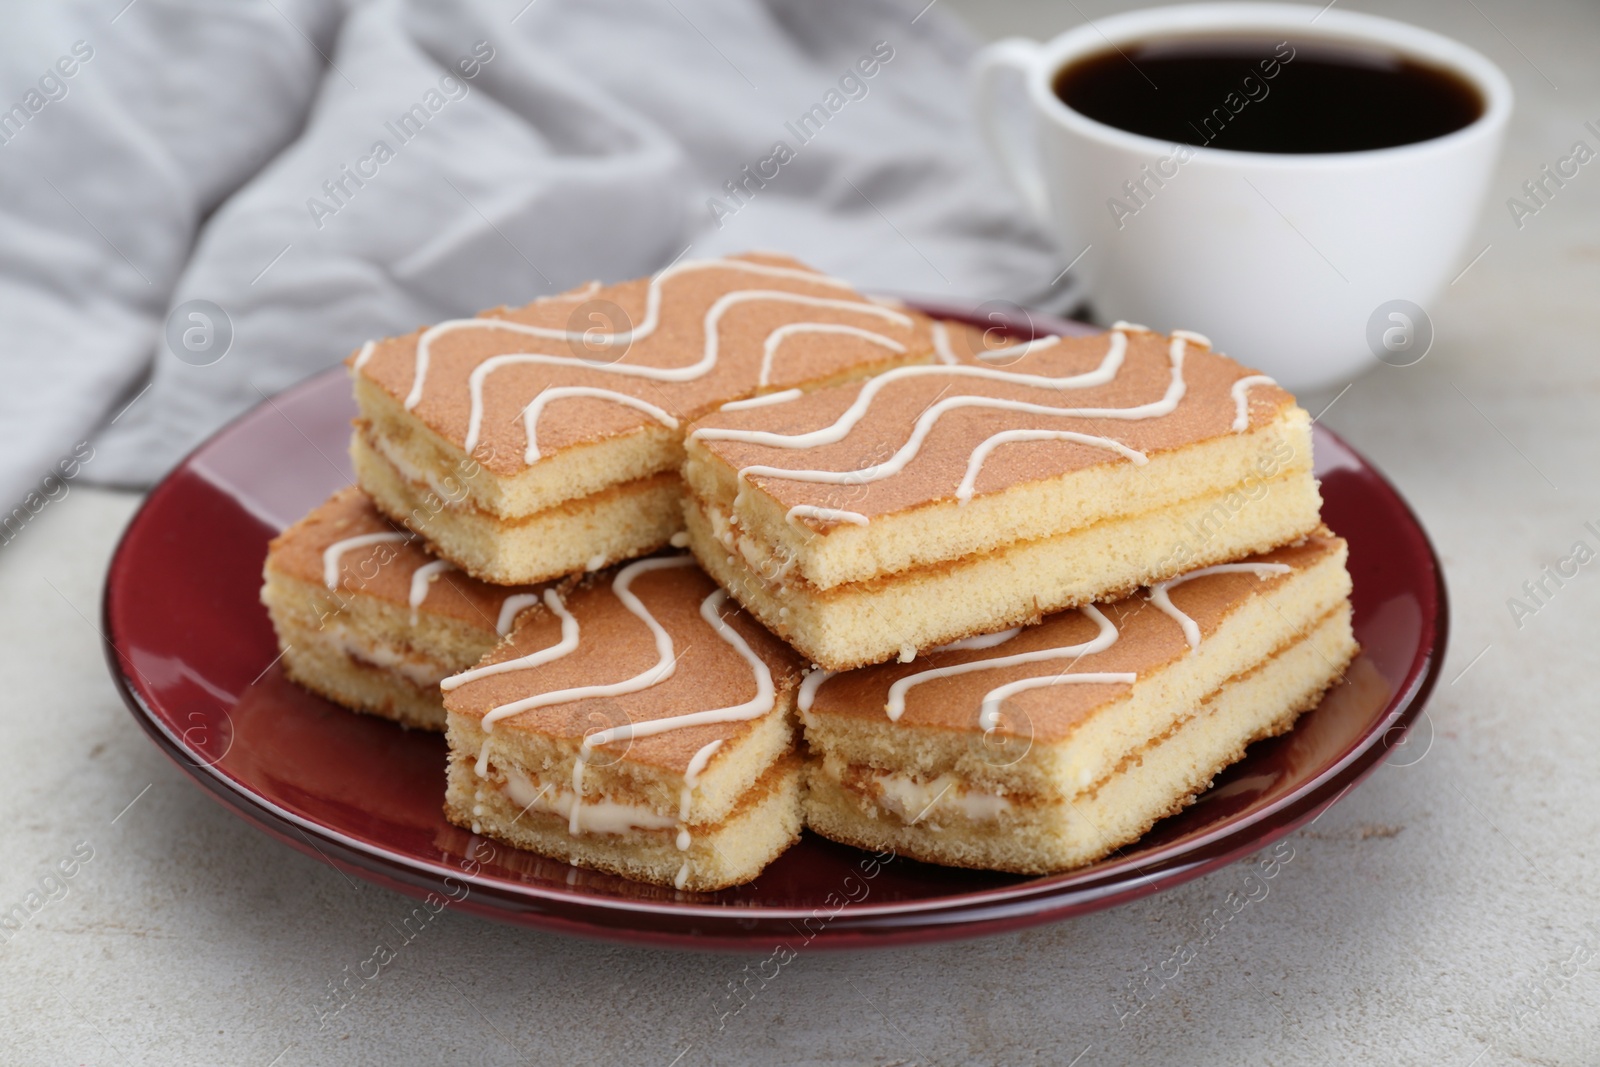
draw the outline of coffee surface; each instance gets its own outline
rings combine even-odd
[[[1126,43],[1068,64],[1055,77],[1055,93],[1069,107],[1106,125],[1169,142],[1239,151],[1298,154],[1372,150],[1434,139],[1465,127],[1482,114],[1484,104],[1477,90],[1456,73],[1394,52],[1359,45],[1289,39],[1191,36]]]

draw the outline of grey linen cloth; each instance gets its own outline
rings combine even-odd
[[[1041,303],[1064,298],[1060,262],[980,149],[967,106],[966,66],[975,46],[953,19],[888,0],[381,0],[350,7],[325,0],[101,0],[30,5],[7,13],[0,59],[0,315],[6,364],[0,505],[51,498],[70,476],[108,484],[147,485],[226,420],[374,338],[584,283],[641,276],[675,260],[755,249],[782,250],[870,290]]]

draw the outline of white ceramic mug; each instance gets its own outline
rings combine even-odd
[[[1207,334],[1220,349],[1297,390],[1344,384],[1386,354],[1368,338],[1399,338],[1402,348],[1417,341],[1405,331],[1432,327],[1392,312],[1397,300],[1427,308],[1472,256],[1467,241],[1483,201],[1513,100],[1504,74],[1481,54],[1441,35],[1377,16],[1287,4],[1205,3],[1129,12],[1075,28],[1044,44],[1009,38],[981,52],[973,71],[979,120],[992,149],[1018,189],[1077,265],[1099,314],[1168,330],[1181,327]],[[1317,154],[1279,154],[1178,146],[1103,124],[1069,108],[1053,92],[1056,74],[1075,61],[1130,42],[1193,35],[1336,41],[1378,47],[1454,72],[1476,88],[1484,104],[1481,115],[1466,127],[1435,139],[1378,150]],[[1013,104],[1019,79],[1028,105],[1020,114]],[[1133,181],[1145,195],[1129,199],[1123,183]],[[1219,102],[1195,101],[1202,112]]]

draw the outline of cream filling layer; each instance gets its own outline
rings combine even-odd
[[[462,511],[473,510],[468,506],[469,498],[464,487],[458,486],[455,491],[447,491],[432,473],[422,469],[401,454],[397,448],[384,436],[376,433],[364,434],[365,443],[393,467],[395,471],[402,479],[415,485],[425,485],[436,497],[445,509]]]
[[[937,815],[941,812],[952,812],[971,822],[993,822],[1012,807],[1011,801],[999,792],[972,788],[948,772],[928,780],[898,772],[873,771],[868,778],[877,791],[877,805],[908,825],[924,825],[937,830]],[[838,767],[831,759],[821,765],[821,772],[844,786]]]
[[[548,783],[542,785],[514,768],[496,766],[506,779],[500,790],[525,813],[530,811],[557,815],[569,822],[569,830],[574,834],[589,832],[604,834],[620,834],[635,830],[661,830],[678,828],[679,822],[675,817],[662,815],[640,806],[601,798],[584,798],[580,803],[573,792]]]
[[[422,689],[437,689],[441,680],[451,673],[451,668],[403,647],[356,632],[340,622],[330,622],[322,630],[324,641],[343,655],[395,673]]]

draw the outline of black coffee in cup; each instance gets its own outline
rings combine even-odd
[[[1055,76],[1055,93],[1069,108],[1104,124],[1171,143],[1262,153],[1336,153],[1379,149],[1429,140],[1461,129],[1480,117],[1485,105],[1478,91],[1455,72],[1394,52],[1361,45],[1326,41],[1200,35],[1149,39],[1113,47],[1068,64]]]

